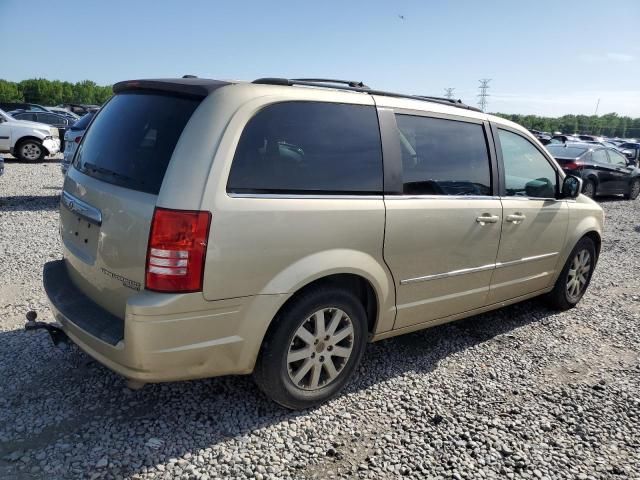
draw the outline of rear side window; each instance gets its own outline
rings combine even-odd
[[[375,109],[371,106],[313,102],[284,102],[265,107],[250,120],[243,131],[235,153],[228,181],[227,190],[232,193],[289,193],[354,194],[376,194],[382,192],[383,174],[380,133]]]
[[[87,113],[74,123],[71,128],[73,130],[82,130],[86,129],[94,115],[93,113]]]
[[[479,124],[436,118],[397,114],[396,119],[399,131],[403,166],[403,193],[412,195],[491,195],[491,186],[490,161],[483,126]]]
[[[158,194],[169,162],[177,142],[187,122],[199,104],[201,100],[155,93],[123,93],[115,96],[102,108],[85,135],[75,159],[74,166],[83,173],[109,183],[144,192]]]

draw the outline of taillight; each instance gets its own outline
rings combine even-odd
[[[146,289],[155,291],[180,293],[201,291],[203,286],[203,277],[207,243],[211,219],[211,213],[206,211],[194,211],[166,209],[157,207],[154,212],[151,227],[148,245],[146,268]]]
[[[581,168],[583,163],[575,161],[570,161],[563,164],[563,168],[566,170],[577,170]]]
[[[77,144],[79,144],[82,138],[82,136],[77,136],[76,138],[75,136],[74,142]]]

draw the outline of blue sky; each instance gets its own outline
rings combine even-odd
[[[454,87],[456,96],[475,105],[479,78],[491,78],[489,111],[551,115],[570,113],[592,114],[600,97],[599,113],[613,112],[640,117],[640,0],[592,1],[443,1],[348,1],[296,2],[273,0],[262,1],[74,0],[0,0],[0,26],[3,39],[0,43],[0,77],[15,81],[35,77],[76,81],[89,78],[102,85],[133,78],[179,76],[188,73],[215,78],[251,80],[263,76],[315,76],[363,80],[372,87],[418,94],[443,95],[445,87]]]

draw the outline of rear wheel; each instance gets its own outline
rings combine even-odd
[[[578,243],[572,251],[552,291],[547,295],[551,307],[561,310],[566,310],[574,307],[580,300],[584,294],[590,282],[592,274],[595,268],[596,260],[596,252],[594,243],[590,238],[584,237]]]
[[[27,139],[19,142],[19,143],[15,148],[15,153],[17,158],[22,161],[33,162],[43,160],[47,153],[47,152],[40,141],[36,139]]]
[[[594,181],[590,179],[586,179],[584,182],[582,192],[584,195],[590,198],[594,198],[596,194],[596,185]]]
[[[640,178],[636,178],[631,181],[631,182],[627,193],[623,194],[625,199],[634,200],[640,195]]]
[[[265,339],[254,372],[254,379],[264,393],[279,404],[292,409],[310,408],[336,396],[348,381],[360,362],[365,349],[368,330],[365,310],[357,297],[349,292],[335,288],[319,288],[303,294],[285,307],[275,320],[276,324]]]

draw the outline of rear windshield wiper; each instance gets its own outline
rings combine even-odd
[[[82,165],[86,168],[95,172],[105,175],[107,175],[138,184],[145,183],[137,179],[127,176],[104,167],[99,166],[89,162],[86,162]]]

